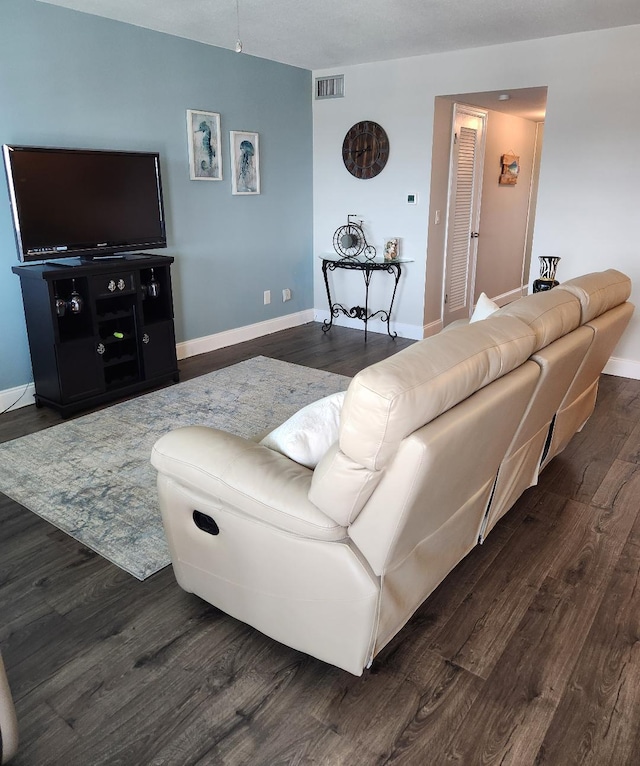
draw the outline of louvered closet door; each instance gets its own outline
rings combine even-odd
[[[447,324],[457,319],[469,316],[471,314],[480,208],[480,193],[482,181],[482,165],[485,113],[455,105],[454,122],[451,155],[451,180],[449,198],[443,324]]]

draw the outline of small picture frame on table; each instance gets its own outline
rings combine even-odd
[[[384,261],[396,261],[399,257],[400,241],[397,237],[395,238],[389,238],[385,241],[384,252]]]

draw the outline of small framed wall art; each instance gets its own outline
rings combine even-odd
[[[512,154],[504,154],[501,158],[501,163],[502,167],[501,174],[499,178],[499,184],[504,185],[515,185],[517,182],[520,169],[519,156]]]
[[[260,193],[259,133],[255,132],[237,131],[230,131],[230,143],[232,175],[232,195],[256,195]]]
[[[211,181],[222,180],[222,168],[220,118],[218,113],[194,110],[187,110],[187,133],[189,157],[190,180],[206,180]]]

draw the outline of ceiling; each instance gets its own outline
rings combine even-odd
[[[451,101],[500,112],[536,122],[543,121],[546,113],[547,87],[542,87],[458,94],[440,97]]]
[[[236,1],[239,9],[239,24],[244,53],[312,70],[394,59],[593,30],[640,24],[640,2],[635,0],[455,0],[38,0],[44,2],[108,18],[220,47],[234,49],[238,35]]]

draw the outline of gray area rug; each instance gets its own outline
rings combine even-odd
[[[157,500],[155,471],[149,462],[152,446],[161,435],[173,429],[188,425],[209,425],[247,438],[278,425],[302,407],[319,398],[347,388],[350,378],[264,357],[256,357],[224,369],[154,392],[39,432],[0,445],[0,491],[12,498],[118,566],[142,580],[170,563]]]

